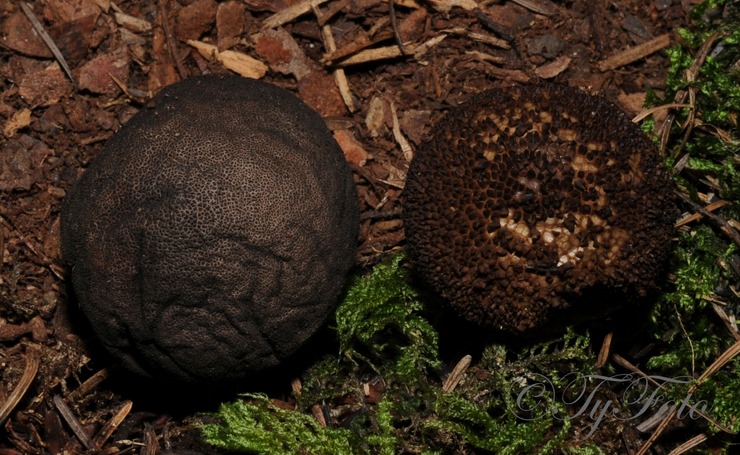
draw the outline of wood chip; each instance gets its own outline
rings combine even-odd
[[[373,96],[369,103],[364,123],[368,130],[370,137],[375,138],[380,135],[380,131],[385,122],[386,113],[385,108],[387,103],[379,96]]]
[[[602,72],[612,70],[636,61],[662,49],[666,47],[670,44],[670,34],[663,34],[647,42],[630,48],[610,57],[598,64],[597,68]]]
[[[351,112],[355,112],[356,108],[354,102],[349,86],[349,83],[344,70],[338,67],[333,73],[336,83],[346,107]],[[335,52],[337,49],[336,43],[331,30],[331,26],[327,25],[323,25],[321,29],[322,33],[322,37],[326,48],[330,53]],[[317,16],[320,22],[322,17],[317,11]]]
[[[329,0],[303,0],[303,1],[288,7],[269,17],[262,23],[262,30],[278,27],[292,21],[297,18],[312,11],[314,7],[317,7],[327,2]]]
[[[151,23],[147,21],[127,14],[123,12],[114,12],[114,18],[117,24],[132,32],[137,33],[145,33],[151,31],[152,27]]]
[[[301,396],[302,390],[302,383],[300,379],[301,378],[294,378],[291,382],[291,388],[293,396],[297,398]]]
[[[455,8],[461,8],[467,11],[472,11],[479,7],[479,6],[475,0],[427,0],[427,3],[431,4],[433,8],[439,11],[444,12],[448,12]]]
[[[144,445],[141,449],[139,453],[141,455],[156,455],[159,451],[159,445],[156,434],[154,430],[150,424],[145,423],[144,428]]]
[[[524,71],[518,70],[513,70],[503,69],[493,65],[490,65],[488,71],[489,74],[503,80],[508,80],[516,82],[525,83],[529,82],[531,78]]]
[[[84,382],[75,390],[68,396],[71,401],[76,401],[81,398],[86,396],[102,382],[109,377],[110,373],[108,369],[103,368],[94,374]]]
[[[333,131],[334,138],[340,146],[344,154],[346,160],[356,166],[361,167],[365,165],[368,158],[368,154],[361,144],[349,130],[344,129],[344,130]]]
[[[322,428],[326,428],[327,424],[322,408],[319,404],[316,404],[311,407],[311,412],[314,417]]]
[[[392,129],[393,134],[396,141],[398,143],[407,162],[411,161],[413,157],[413,151],[411,147],[406,139],[402,133],[400,127],[400,123],[397,114],[395,103],[391,101],[390,104],[392,120],[393,124]]]
[[[475,41],[484,43],[502,49],[510,49],[511,46],[504,40],[485,34],[473,32],[460,27],[456,27],[444,30],[442,32],[457,35],[467,37]]]
[[[345,67],[354,65],[400,57],[404,55],[397,45],[393,45],[379,48],[367,49],[349,57],[336,63],[338,67]],[[431,48],[446,38],[447,35],[440,35],[429,40],[417,46],[411,44],[406,45],[406,54],[413,54],[415,58],[419,58]]]
[[[676,223],[674,227],[679,228],[686,225],[698,220],[702,218],[702,213],[694,213],[689,216],[683,218]],[[704,209],[708,212],[713,212],[719,209],[727,206],[732,205],[731,202],[724,200],[718,200],[707,205]]]
[[[453,370],[444,382],[442,388],[444,392],[449,393],[453,391],[457,387],[466,371],[467,371],[472,361],[472,356],[466,354],[456,365]]]
[[[237,51],[227,50],[222,52],[218,52],[218,47],[201,41],[188,40],[187,44],[197,49],[200,54],[207,58],[213,57],[224,65],[224,67],[244,77],[255,79],[259,79],[263,77],[268,70],[268,66],[256,59],[246,54]]]
[[[601,368],[605,365],[609,358],[609,354],[611,349],[611,345],[613,334],[613,332],[609,332],[604,338],[597,360],[596,364],[596,368]]]
[[[555,60],[539,67],[535,69],[535,74],[544,79],[550,79],[555,77],[567,69],[572,59],[566,56],[561,56]]]
[[[340,60],[355,54],[376,44],[393,37],[393,32],[389,30],[387,31],[381,32],[371,38],[370,35],[361,35],[346,45],[324,55],[321,59],[321,63],[326,64],[330,64],[335,61]]]
[[[113,416],[100,430],[95,436],[92,441],[95,446],[102,448],[111,436],[129,414],[133,406],[133,402],[127,399]]]

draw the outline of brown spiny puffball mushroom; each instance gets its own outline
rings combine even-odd
[[[231,76],[197,76],[164,89],[110,139],[65,200],[62,210],[62,248],[79,304],[103,345],[131,371],[150,377],[188,381],[212,381],[241,379],[279,363],[300,347],[323,324],[333,308],[354,260],[359,223],[356,189],[342,152],[319,115],[288,91],[262,82]]]
[[[582,305],[586,312],[602,313],[600,307],[637,301],[655,290],[671,245],[672,226],[678,215],[671,182],[656,147],[620,109],[600,98],[563,86],[540,84],[483,92],[453,110],[435,127],[432,135],[419,149],[410,166],[404,196],[403,218],[410,256],[422,278],[468,320],[509,333],[528,333],[545,325],[573,305]]]

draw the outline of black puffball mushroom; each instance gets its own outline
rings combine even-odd
[[[63,202],[61,220],[63,257],[70,266],[73,289],[81,308],[102,344],[128,369],[145,377],[191,382],[245,379],[288,358],[320,328],[332,311],[354,261],[359,225],[358,201],[353,179],[341,150],[319,115],[288,91],[263,82],[231,76],[199,76],[165,88],[110,139]]]
[[[494,90],[479,94],[449,112],[417,152],[409,168],[404,194],[403,218],[409,254],[419,275],[461,315],[479,325],[512,334],[531,334],[565,315],[575,318],[574,308],[584,315],[608,315],[609,306],[619,307],[643,300],[657,289],[671,248],[672,227],[678,214],[672,183],[656,146],[614,104],[572,88],[542,83]]]

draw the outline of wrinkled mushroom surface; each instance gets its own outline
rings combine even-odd
[[[577,303],[596,311],[601,306],[635,302],[655,289],[671,245],[672,226],[677,215],[673,187],[656,147],[621,110],[604,100],[564,86],[543,84],[514,87],[482,93],[449,112],[418,151],[410,167],[406,184],[403,217],[410,254],[421,276],[464,317],[479,324],[512,333],[524,333],[545,325],[561,311]]]
[[[62,246],[79,304],[104,346],[132,371],[152,377],[190,381],[238,379],[278,364],[303,344],[323,324],[333,308],[354,260],[359,223],[356,190],[344,156],[321,118],[290,92],[262,82],[235,77],[201,76],[165,88],[110,139],[62,204]]]

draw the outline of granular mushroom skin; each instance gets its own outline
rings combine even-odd
[[[276,365],[293,353],[327,320],[354,262],[359,220],[356,188],[342,152],[319,115],[286,90],[262,82],[231,76],[201,76],[167,87],[113,136],[64,201],[62,212],[62,248],[79,304],[104,346],[130,370],[152,378],[192,382],[242,379]]]
[[[537,84],[493,90],[477,95],[453,110],[435,127],[431,138],[421,146],[411,164],[404,193],[403,217],[410,256],[422,278],[464,317],[483,326],[514,334],[529,333],[546,325],[576,304],[586,312],[603,315],[602,306],[637,302],[656,289],[670,250],[673,224],[678,215],[672,185],[656,147],[622,111],[605,100],[565,86]]]

